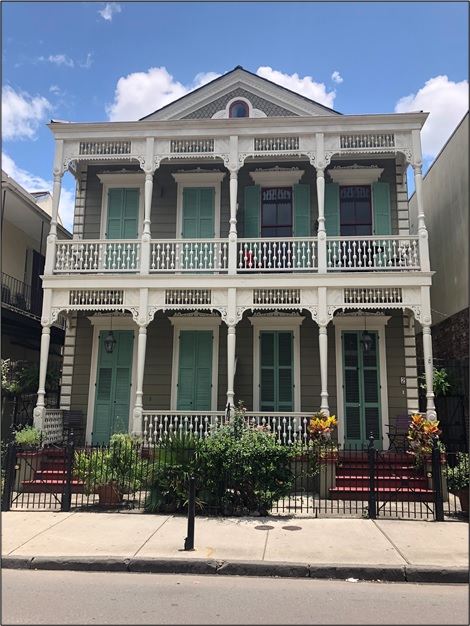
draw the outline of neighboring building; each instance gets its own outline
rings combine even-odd
[[[462,396],[461,406],[452,408],[448,406],[442,408],[443,412],[438,415],[446,427],[454,428],[458,419],[462,425],[462,415],[465,414],[466,428],[453,437],[457,440],[468,435],[468,381],[469,347],[469,194],[468,182],[469,162],[469,117],[468,111],[423,178],[422,189],[422,199],[426,217],[426,225],[430,236],[429,249],[431,266],[435,272],[431,289],[432,323],[432,338],[434,362],[436,367],[446,366],[451,374],[458,378],[463,385],[458,394]],[[410,218],[412,232],[417,232],[418,216],[418,206],[416,193],[410,199]],[[418,334],[418,356],[422,358],[421,339]],[[448,422],[453,417],[453,424]]]
[[[44,279],[43,350],[47,350],[50,325],[63,313],[69,314],[60,408],[82,411],[88,441],[103,442],[116,430],[127,430],[150,437],[176,423],[204,430],[208,421],[224,418],[226,409],[243,400],[250,414],[293,437],[315,410],[339,416],[339,442],[361,446],[372,431],[379,447],[388,448],[387,423],[419,408],[414,321],[419,320],[424,327],[423,352],[432,364],[430,290],[432,277],[425,220],[421,216],[417,237],[410,232],[406,170],[412,165],[417,190],[422,176],[420,133],[428,113],[344,115],[238,67],[229,73],[135,122],[74,123],[50,122],[55,141],[53,208]],[[57,241],[56,219],[63,172],[72,171],[77,181],[73,241]],[[60,433],[59,416],[45,410],[43,366],[34,423]],[[427,417],[435,416],[432,394],[427,396]],[[432,365],[425,372],[431,384]]]
[[[42,329],[41,323],[43,296],[41,275],[44,269],[46,242],[50,227],[52,203],[49,192],[41,192],[40,196],[43,202],[49,202],[49,214],[46,205],[42,208],[34,195],[29,193],[2,170],[1,222],[2,236],[2,258],[1,339],[2,343],[1,354],[2,359],[9,359],[13,362],[24,361],[38,365],[39,361]],[[51,337],[49,355],[50,365],[59,366],[62,360],[61,353],[65,332],[62,316],[51,324]],[[10,425],[12,409],[11,403],[2,401],[2,432],[6,433]],[[59,224],[57,231],[58,240],[70,239],[72,235]],[[31,419],[34,405],[26,408]]]

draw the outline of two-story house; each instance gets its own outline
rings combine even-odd
[[[2,342],[1,357],[10,361],[10,365],[25,362],[38,365],[39,361],[42,329],[41,322],[43,295],[41,277],[44,271],[46,242],[50,227],[52,210],[52,198],[47,192],[29,193],[2,169],[1,222],[2,264],[1,320],[2,324],[1,338]],[[4,397],[2,399],[2,431],[6,438],[11,422],[31,420],[35,401],[30,407],[29,398],[22,398],[19,404],[16,399]],[[50,325],[51,337],[49,355],[49,366],[60,369],[65,331],[62,316]],[[57,236],[59,240],[71,239],[72,235],[60,222],[57,226]]]
[[[344,115],[238,67],[136,122],[49,123],[55,140],[53,210],[43,281],[42,366],[35,421],[40,428],[61,416],[46,416],[44,378],[51,326],[61,313],[68,316],[62,385],[62,409],[81,409],[89,442],[105,442],[116,429],[153,437],[174,425],[205,432],[211,421],[225,418],[227,408],[243,400],[250,416],[267,423],[288,440],[303,433],[309,416],[316,410],[339,417],[339,442],[362,445],[372,431],[379,447],[388,448],[386,424],[418,408],[414,321],[421,322],[427,381],[432,381],[432,358],[430,292],[432,278],[421,188],[422,168],[420,135],[427,113]],[[77,180],[73,241],[58,240],[57,218],[62,176],[69,169]],[[419,211],[417,236],[410,234],[407,185],[408,166],[413,172]],[[432,391],[428,392],[426,415],[435,417]]]

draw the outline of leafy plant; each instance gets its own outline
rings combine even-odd
[[[296,475],[291,468],[291,461],[302,452],[302,445],[284,446],[277,439],[266,427],[251,424],[246,417],[246,410],[241,400],[235,409],[233,417],[225,424],[212,429],[208,437],[198,441],[196,445],[197,455],[197,471],[205,488],[205,497],[229,514],[236,512],[246,512],[256,509],[265,515],[273,502],[290,494]]]
[[[40,445],[44,435],[42,431],[32,426],[27,425],[21,429],[16,431],[14,436],[15,442],[23,447],[35,447]]]
[[[100,447],[76,451],[74,457],[74,472],[79,479],[84,482],[85,492],[94,493],[99,486],[116,482],[123,493],[132,493],[140,489],[147,476],[148,470],[148,460],[139,455],[140,447],[140,439],[126,433],[117,433],[111,436],[109,446]]]
[[[412,414],[407,437],[410,449],[408,452],[415,455],[417,465],[421,465],[423,461],[423,457],[432,453],[435,437],[441,434],[442,430],[438,428],[439,420],[429,420],[424,416],[420,414]],[[439,440],[438,448],[441,452],[445,452],[445,447]]]
[[[469,456],[468,452],[457,452],[456,458],[457,464],[453,467],[447,466],[443,468],[443,473],[447,479],[447,486],[449,491],[455,494],[462,490],[469,489]]]
[[[457,381],[454,375],[445,368],[435,368],[433,370],[433,392],[436,397],[444,396],[455,388]],[[419,376],[420,384],[420,388],[426,391],[427,389],[425,373]]]
[[[39,382],[39,366],[35,363],[24,361],[12,361],[9,359],[2,359],[1,366],[1,376],[2,392],[9,397],[16,397],[26,393],[34,393],[38,390]],[[46,371],[45,391],[49,392],[57,389],[59,382],[59,373],[56,368],[50,367]]]
[[[338,421],[334,415],[328,417],[321,411],[313,414],[313,416],[310,420],[308,427],[308,431],[312,442],[322,444],[328,441],[331,441],[331,432],[338,426]]]

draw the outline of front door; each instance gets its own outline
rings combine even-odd
[[[212,407],[212,366],[213,344],[213,332],[209,330],[188,331],[180,331],[179,340],[179,362],[178,367],[177,410],[194,411],[210,411]]]
[[[128,432],[130,405],[133,349],[134,337],[133,331],[112,331],[117,342],[112,353],[107,353],[104,347],[104,340],[109,331],[99,331],[99,349],[92,440],[92,444],[107,444],[112,434],[119,432]]]
[[[375,440],[374,444],[376,448],[381,448],[382,435],[381,430],[381,409],[378,343],[378,332],[368,331],[372,339],[372,346],[369,352],[364,352],[360,344],[362,331],[342,331],[342,338],[344,401],[343,414],[345,418],[345,445],[361,448],[363,444],[368,442],[368,437],[372,431]]]
[[[261,331],[260,336],[260,411],[290,412],[294,411],[294,379],[293,356],[293,333],[289,331]]]

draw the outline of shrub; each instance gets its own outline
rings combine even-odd
[[[35,427],[29,425],[17,431],[14,436],[15,442],[23,447],[35,447],[40,445],[43,437],[43,432]]]
[[[444,475],[446,476],[448,489],[451,493],[458,493],[460,490],[469,489],[469,453],[457,452],[456,458],[457,464],[453,467],[446,466],[444,469]]]
[[[272,503],[288,495],[293,487],[295,475],[291,468],[291,461],[302,451],[300,446],[283,446],[266,427],[253,425],[246,419],[246,410],[240,401],[230,422],[214,428],[208,437],[197,442],[197,469],[205,500],[221,509],[225,514],[244,513],[255,510],[265,515]]]

